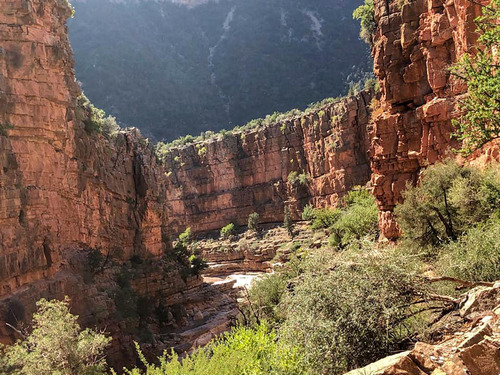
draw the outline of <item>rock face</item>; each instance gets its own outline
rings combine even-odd
[[[499,374],[500,367],[500,283],[492,287],[480,287],[469,292],[460,311],[465,323],[461,330],[455,333],[454,337],[446,339],[440,344],[432,345],[419,342],[415,346],[413,350],[385,358],[364,368],[349,372],[347,375],[360,375],[364,374],[381,375],[452,375],[456,374],[485,375]]]
[[[374,71],[379,80],[381,89],[380,107],[375,114],[371,145],[372,182],[380,210],[380,226],[386,238],[393,239],[399,237],[399,229],[393,218],[392,209],[401,199],[401,193],[407,182],[415,183],[421,169],[449,155],[452,148],[458,145],[450,137],[452,130],[451,120],[458,115],[458,97],[466,91],[466,86],[450,75],[449,66],[471,49],[477,39],[473,21],[480,13],[480,4],[488,1],[473,2],[466,0],[411,0],[403,2],[392,0],[375,0],[375,18],[378,25],[372,49],[374,60]]]
[[[167,176],[167,214],[169,227],[177,233],[189,226],[196,232],[218,229],[232,222],[239,225],[245,225],[249,214],[256,211],[264,223],[283,221],[285,203],[289,206],[294,217],[298,220],[302,207],[309,202],[317,206],[334,206],[342,196],[354,186],[367,184],[370,177],[368,142],[369,105],[373,95],[369,92],[363,92],[358,95],[325,107],[318,111],[284,122],[241,133],[232,134],[216,139],[169,151],[166,156],[165,165]],[[309,181],[305,184],[289,182],[290,172],[309,175]]]
[[[164,248],[161,231],[165,223],[161,201],[163,186],[157,177],[161,175],[152,152],[132,133],[121,133],[115,142],[110,142],[97,135],[88,135],[76,117],[75,104],[79,92],[72,69],[73,60],[64,21],[72,12],[65,1],[19,1],[4,2],[0,16],[0,38],[3,42],[0,52],[0,122],[12,128],[0,140],[0,296],[10,293],[24,284],[53,274],[63,260],[65,250],[72,247],[119,248],[125,259],[136,253],[160,254]]]

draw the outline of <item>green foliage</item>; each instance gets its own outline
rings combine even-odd
[[[307,204],[304,208],[302,214],[302,219],[306,221],[310,221],[314,219],[315,217],[315,211],[314,207],[310,204]]]
[[[377,26],[374,15],[375,15],[374,6],[373,0],[365,0],[364,4],[358,7],[353,13],[353,18],[359,20],[361,25],[360,35],[363,40],[370,45],[373,44],[373,34],[376,30]]]
[[[408,185],[403,195],[405,199],[404,203],[397,206],[395,210],[396,217],[405,237],[421,245],[439,245],[451,240],[455,240],[468,229],[480,222],[488,219],[493,212],[497,210],[500,204],[500,171],[497,165],[483,171],[470,167],[461,167],[451,160],[428,168],[423,172],[419,185],[415,187]]]
[[[90,134],[95,133],[93,132],[101,133],[108,138],[114,138],[120,129],[119,125],[116,123],[116,119],[111,116],[107,116],[103,110],[97,108],[90,102],[86,96],[82,94],[77,100],[77,109],[76,107],[77,118],[83,122],[86,131]]]
[[[416,294],[424,293],[425,289],[407,269],[400,266],[405,263],[399,258],[387,254],[365,253],[340,253],[342,258],[332,252],[324,251],[312,254],[305,262],[301,276],[289,281],[289,289],[294,291],[283,296],[279,306],[285,317],[280,333],[283,340],[296,343],[307,364],[310,374],[340,374],[378,359],[399,348],[400,343],[413,334],[413,327],[408,319],[412,314],[411,304]]]
[[[500,67],[497,56],[493,55],[492,51],[500,46],[500,25],[498,21],[500,17],[500,0],[492,0],[488,6],[483,6],[483,15],[475,20],[480,34],[476,54],[465,54],[461,60],[452,69],[452,73],[464,81],[468,88],[468,94],[461,102],[461,106],[464,112],[462,116],[453,123],[457,129],[458,137],[462,142],[462,153],[467,155],[490,140],[500,136]]]
[[[466,232],[458,241],[447,244],[441,251],[437,264],[438,272],[442,275],[454,277],[472,282],[481,281],[489,281],[494,282],[500,278],[500,220],[492,220],[482,223]]]
[[[329,239],[330,246],[336,246],[340,248],[344,248],[356,240],[359,240],[367,236],[376,237],[378,233],[378,209],[373,196],[367,189],[351,190],[345,198],[346,207],[342,211],[340,217],[329,227],[332,234]]]
[[[8,136],[8,132],[6,131],[13,129],[14,127],[13,125],[8,122],[4,123],[0,123],[0,136]]]
[[[287,178],[288,183],[292,185],[300,185],[305,186],[309,183],[311,179],[310,175],[304,172],[300,173],[300,175],[297,171],[294,171],[290,172]]]
[[[205,375],[229,375],[242,374],[265,375],[271,374],[282,375],[303,374],[302,360],[293,346],[285,346],[278,338],[276,334],[265,325],[261,325],[255,329],[240,327],[235,329],[221,338],[213,342],[204,348],[197,349],[191,354],[181,360],[173,351],[170,356],[159,358],[159,365],[149,364],[138,347],[139,357],[146,369],[145,373],[140,369],[126,370],[125,375],[169,375],[173,374],[178,375],[188,374]]]
[[[191,240],[191,229],[189,226],[185,231],[180,234],[178,239],[180,240],[178,241],[186,244],[190,242]]]
[[[226,239],[227,239],[236,234],[236,228],[234,224],[232,222],[221,229],[220,236],[221,238]]]
[[[324,229],[328,228],[334,224],[339,219],[341,215],[341,211],[337,209],[327,208],[321,209],[314,209],[314,219],[311,226],[314,230]]]
[[[3,354],[0,358],[0,373],[24,375],[38,375],[42,374],[65,375],[104,375],[106,371],[106,365],[103,354],[111,339],[89,329],[81,330],[77,322],[77,316],[71,314],[69,310],[69,301],[67,298],[63,301],[54,300],[50,301],[43,299],[37,302],[37,311],[33,317],[33,330],[26,340],[11,346],[2,348]]]
[[[255,213],[251,213],[248,218],[248,229],[252,231],[258,231],[258,227],[260,216],[258,213],[254,212]]]

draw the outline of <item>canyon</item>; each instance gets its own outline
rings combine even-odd
[[[159,157],[152,144],[135,129],[120,130],[114,138],[85,130],[85,116],[77,101],[81,91],[76,82],[66,20],[73,13],[66,0],[4,0],[0,14],[0,232],[0,343],[10,343],[19,337],[19,329],[28,324],[38,298],[72,298],[72,311],[80,316],[82,325],[104,327],[114,337],[109,360],[119,365],[134,359],[133,341],[137,339],[152,356],[171,346],[182,352],[203,344],[226,329],[237,314],[237,300],[242,293],[227,276],[237,273],[268,272],[280,248],[294,242],[280,226],[286,206],[297,221],[307,203],[317,207],[335,206],[354,186],[372,186],[380,209],[380,228],[385,238],[396,239],[400,234],[392,213],[407,182],[415,183],[422,168],[450,155],[453,146],[451,119],[458,115],[458,99],[467,89],[450,74],[446,68],[471,47],[476,39],[472,20],[479,14],[479,5],[463,0],[409,0],[400,9],[396,1],[375,0],[375,16],[378,26],[373,42],[374,69],[380,84],[380,95],[370,89],[275,124],[215,136],[210,139],[170,149]],[[198,238],[216,237],[219,229],[231,222],[243,228],[252,212],[257,212],[269,238],[244,235],[221,252],[221,244],[202,240],[200,250],[211,265],[202,275],[191,274],[177,261],[172,243],[188,226]],[[498,142],[489,145],[473,156],[477,160],[498,159]],[[288,177],[293,173],[305,175],[306,183],[299,183]],[[92,269],[88,260],[100,253],[103,259]],[[142,338],[140,332],[150,332]]]

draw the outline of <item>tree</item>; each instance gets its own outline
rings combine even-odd
[[[104,357],[104,350],[112,339],[89,329],[81,330],[77,321],[78,317],[69,312],[69,300],[66,296],[64,301],[53,300],[49,301],[42,299],[37,302],[37,312],[33,316],[33,331],[26,339],[11,346],[1,348],[3,355],[0,359],[0,373],[5,373],[19,375],[38,375],[42,374],[63,375],[100,375],[106,373],[106,363]]]
[[[255,212],[251,214],[250,214],[248,218],[248,228],[249,230],[257,232],[258,230],[258,225],[260,217],[261,216],[257,213]]]
[[[369,44],[373,44],[373,38],[372,36],[376,29],[377,25],[374,15],[374,5],[373,0],[365,0],[365,3],[354,10],[353,14],[353,18],[359,20],[361,25],[360,36],[365,42]]]
[[[461,102],[463,113],[458,120],[452,121],[457,129],[457,138],[463,142],[461,152],[466,156],[492,139],[500,136],[500,57],[499,53],[500,37],[500,25],[498,21],[500,17],[500,0],[491,0],[489,5],[483,7],[483,15],[475,20],[480,36],[478,40],[477,50],[476,54],[466,53],[461,60],[453,66],[452,73],[467,83],[468,94]]]
[[[500,204],[500,173],[497,165],[483,171],[468,167],[460,167],[453,160],[427,168],[423,173],[419,185],[415,187],[408,185],[403,195],[405,202],[395,207],[396,217],[405,237],[410,240],[415,241],[420,245],[438,245],[457,240],[461,234],[478,223],[487,220],[498,208]]]

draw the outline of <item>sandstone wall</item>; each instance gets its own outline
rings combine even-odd
[[[371,144],[371,163],[374,192],[380,208],[380,224],[383,234],[389,238],[398,238],[399,230],[393,218],[392,211],[397,202],[401,201],[401,193],[407,182],[415,182],[421,169],[451,154],[449,150],[459,145],[449,137],[452,131],[451,119],[457,116],[459,107],[458,99],[466,90],[466,86],[451,76],[448,67],[472,47],[477,39],[473,21],[480,13],[480,3],[466,0],[408,0],[404,2],[393,0],[375,0],[375,17],[378,24],[372,50],[374,58],[374,71],[379,80],[381,88],[381,100],[375,118]]]
[[[6,136],[0,136],[0,297],[25,284],[53,274],[64,260],[64,251],[70,247],[119,248],[126,258],[137,252],[148,252],[154,255],[161,253],[163,247],[161,229],[165,222],[162,203],[162,184],[156,176],[161,176],[154,156],[149,147],[142,145],[133,132],[120,134],[115,141],[109,141],[98,135],[87,135],[75,117],[75,101],[79,93],[73,71],[73,59],[64,20],[72,13],[65,0],[8,0],[1,2],[0,23],[0,124],[9,129]]]
[[[249,213],[259,212],[262,223],[283,221],[285,203],[290,206],[293,216],[298,219],[303,206],[309,202],[317,206],[335,206],[340,198],[354,186],[367,184],[370,176],[368,145],[369,106],[373,93],[364,92],[328,106],[316,112],[284,122],[242,133],[231,134],[224,137],[172,150],[166,154],[165,167],[167,178],[167,214],[169,227],[175,234],[189,226],[196,232],[218,229],[231,222],[245,226]],[[305,185],[287,183],[291,171],[308,174],[311,180]]]

